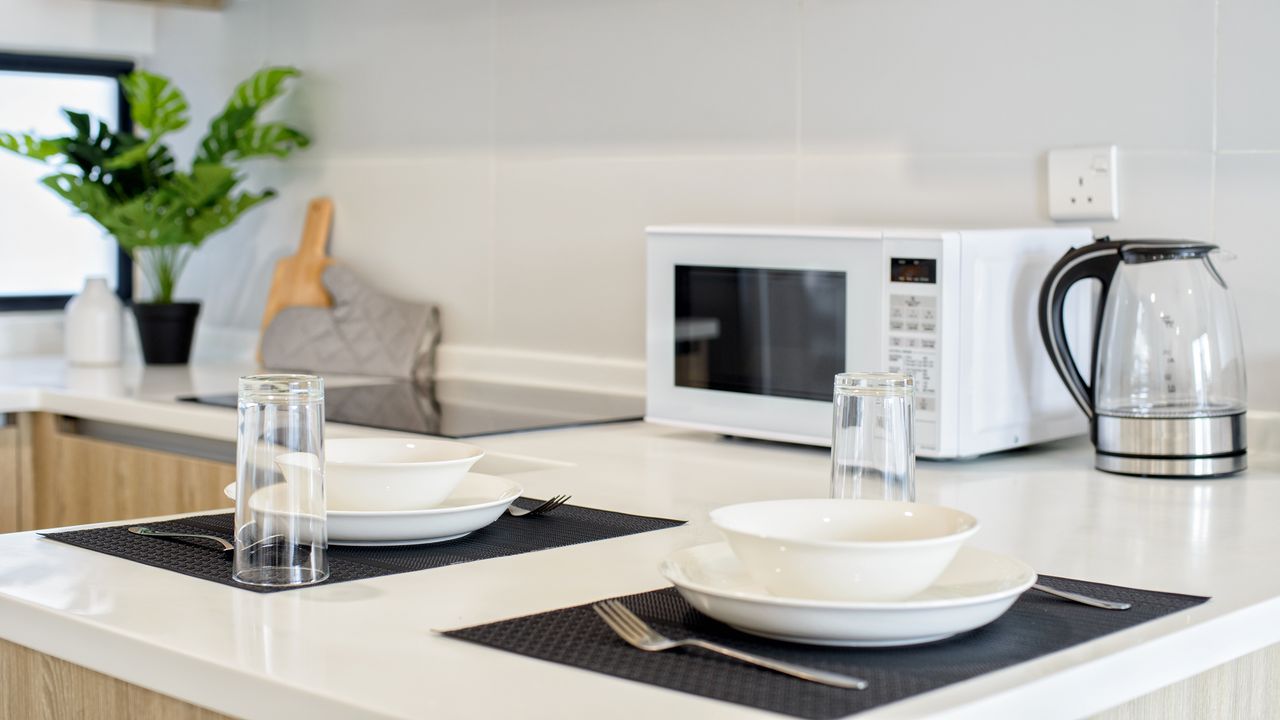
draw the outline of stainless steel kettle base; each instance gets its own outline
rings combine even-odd
[[[1099,470],[1118,474],[1147,477],[1176,478],[1205,478],[1226,476],[1242,471],[1247,468],[1247,454],[1243,453],[1225,456],[1190,458],[1160,458],[1125,456],[1097,453],[1095,467]]]

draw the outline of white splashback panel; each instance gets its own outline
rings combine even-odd
[[[316,144],[273,179],[262,166],[250,170],[255,182],[272,181],[283,195],[201,249],[181,290],[207,301],[202,323],[256,330],[273,261],[293,250],[308,196],[325,191],[336,199],[334,253],[397,294],[443,304],[445,341],[518,371],[522,353],[571,356],[564,373],[600,357],[612,365],[644,362],[643,227],[658,223],[700,222],[978,226],[1022,226],[1046,223],[1042,155],[1048,148],[1106,141],[1121,146],[1123,221],[1095,225],[1110,235],[1213,239],[1243,259],[1222,269],[1239,304],[1250,373],[1251,407],[1280,407],[1280,334],[1271,331],[1280,291],[1267,269],[1279,263],[1274,195],[1280,175],[1280,95],[1260,91],[1280,57],[1272,32],[1280,7],[1268,0],[1214,2],[850,2],[846,0],[696,0],[678,3],[560,0],[440,1],[230,0],[221,12],[82,0],[8,0],[0,6],[64,13],[44,43],[70,38],[140,59],[147,68],[171,75],[191,98],[195,123],[180,136],[187,149],[236,83],[264,63],[294,63],[307,73],[282,112],[314,133]],[[1063,113],[1063,99],[1100,98],[1108,113]],[[5,49],[35,37],[11,21],[0,33]],[[146,21],[106,28],[103,17],[145,13]],[[1081,35],[1095,39],[1087,55],[1077,52]]]

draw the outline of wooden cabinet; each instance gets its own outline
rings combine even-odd
[[[4,419],[0,427],[0,533],[27,529],[34,520],[33,512],[30,506],[29,488],[23,486],[30,480],[29,465],[30,454],[27,440],[30,424],[29,416],[10,415],[0,417]]]
[[[0,531],[36,529],[233,507],[231,501],[222,494],[223,487],[234,482],[234,465],[81,435],[75,431],[76,420],[45,413],[19,415],[17,422],[0,428]]]
[[[146,720],[230,720],[227,716],[174,699],[7,641],[0,640],[0,689],[0,717],[28,720],[69,720],[83,718]]]

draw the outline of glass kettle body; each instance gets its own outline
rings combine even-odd
[[[1122,474],[1161,477],[1206,477],[1232,474],[1246,468],[1245,420],[1246,404],[1245,361],[1236,313],[1226,285],[1209,256],[1216,245],[1179,241],[1139,240],[1113,241],[1106,239],[1070,251],[1052,268],[1041,290],[1039,314],[1042,337],[1054,365],[1079,405],[1090,419],[1098,469]],[[1092,376],[1087,383],[1067,348],[1063,314],[1066,293],[1077,281],[1096,279],[1101,288],[1093,351]]]

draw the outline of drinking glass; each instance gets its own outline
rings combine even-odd
[[[843,373],[834,377],[831,498],[915,501],[913,383],[910,374],[876,373]]]
[[[317,376],[289,374],[242,376],[239,385],[235,531],[233,579],[241,583],[264,586],[293,586],[320,582],[328,577],[323,438],[324,410],[323,379]]]

